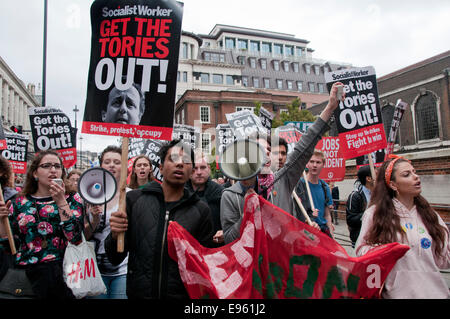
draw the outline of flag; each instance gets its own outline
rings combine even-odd
[[[227,245],[216,248],[207,248],[200,245],[185,229],[175,222],[170,223],[168,231],[168,244],[169,254],[178,264],[181,278],[191,298],[196,299],[210,298],[229,299],[342,298],[378,298],[383,283],[396,261],[404,255],[410,247],[396,243],[377,246],[364,256],[358,257],[350,257],[342,246],[331,238],[297,219],[255,194],[247,197],[240,232],[240,238]]]

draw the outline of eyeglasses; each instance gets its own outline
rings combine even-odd
[[[45,169],[51,169],[51,167],[54,167],[56,171],[57,170],[61,170],[62,169],[62,165],[58,163],[42,163],[44,164],[40,164],[39,167]]]

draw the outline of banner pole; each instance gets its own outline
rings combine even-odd
[[[372,153],[369,153],[368,156],[369,163],[371,174],[372,179],[375,180],[375,172],[374,165],[372,157]]]
[[[11,251],[11,254],[14,255],[16,254],[16,249],[12,232],[9,221],[8,217],[3,217],[2,220],[5,230],[6,230],[9,243]],[[0,201],[4,202],[3,192],[0,184]]]
[[[308,195],[313,212],[313,214],[315,209],[313,200],[310,189],[309,184],[306,173],[307,172],[303,171],[303,177],[304,177],[307,190]]]
[[[121,168],[121,172],[119,186],[119,211],[126,212],[126,188],[127,184],[126,183],[127,179],[128,167],[128,153],[129,137],[123,137],[122,140]],[[118,234],[117,243],[117,252],[124,252],[124,243],[125,233],[123,232]]]
[[[301,201],[295,191],[295,189],[292,193],[293,196],[296,201],[306,220],[309,225],[312,226],[312,224],[311,220],[308,215],[304,207],[301,202]]]

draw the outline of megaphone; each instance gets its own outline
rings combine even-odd
[[[223,152],[219,155],[219,167],[223,174],[234,180],[247,180],[257,175],[261,170],[267,160],[264,149],[259,144],[252,140],[246,139],[239,139],[227,145]]]
[[[99,167],[95,167],[87,170],[80,176],[78,183],[78,191],[81,197],[87,202],[94,205],[106,204],[108,202],[113,199],[117,191],[117,183],[113,175],[108,171],[104,169]]]

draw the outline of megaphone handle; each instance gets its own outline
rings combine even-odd
[[[309,225],[312,226],[312,224],[311,220],[306,211],[304,207],[301,202],[301,201],[295,191],[295,189],[292,193],[293,196],[296,201],[306,220]]]
[[[16,249],[12,232],[9,221],[8,217],[4,217],[3,219],[2,217],[2,222],[6,231],[12,255],[15,255],[16,253]],[[4,201],[3,193],[1,189],[1,184],[0,186],[0,201]]]

